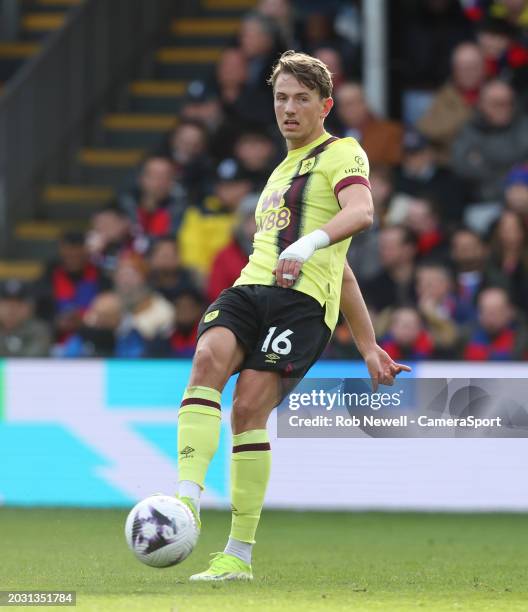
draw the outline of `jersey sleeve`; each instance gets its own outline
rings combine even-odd
[[[325,171],[334,193],[337,199],[338,194],[344,187],[354,184],[361,184],[370,189],[369,174],[369,164],[367,156],[365,152],[357,142],[351,138],[344,138],[334,143],[328,148],[325,162]]]

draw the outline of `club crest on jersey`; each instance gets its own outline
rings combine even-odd
[[[301,161],[301,165],[298,174],[300,176],[306,174],[312,170],[315,164],[315,158],[312,158]]]
[[[204,323],[208,323],[214,320],[219,314],[219,309],[212,311],[205,315],[204,319]]]

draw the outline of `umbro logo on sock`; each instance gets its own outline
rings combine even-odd
[[[196,450],[190,446],[187,445],[187,446],[180,451],[180,455],[183,455],[183,458],[189,458],[194,451]]]

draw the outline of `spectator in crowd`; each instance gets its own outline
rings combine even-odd
[[[372,165],[379,164],[395,165],[401,161],[402,127],[396,122],[383,119],[376,116],[369,109],[365,99],[362,87],[359,83],[347,82],[341,86],[336,95],[336,118],[337,122],[335,134],[341,137],[351,136],[357,139],[365,150]]]
[[[500,78],[508,82],[519,94],[523,94],[528,82],[528,50],[519,39],[519,32],[516,26],[503,19],[497,18],[486,18],[477,26],[477,40],[485,59],[486,74],[488,78]]]
[[[484,81],[485,75],[484,59],[480,48],[472,42],[464,42],[457,46],[453,52],[451,64],[451,77],[436,93],[431,104],[419,121],[417,126],[422,134],[428,138],[433,148],[436,159],[442,165],[449,164],[452,144],[459,131],[468,121],[478,100],[480,89]]]
[[[132,224],[127,214],[120,209],[109,206],[95,213],[91,220],[91,227],[86,237],[86,246],[89,252],[90,260],[110,278],[115,270],[120,255],[127,251],[133,250],[142,253],[148,245],[142,238],[135,239],[132,232]]]
[[[395,46],[401,51],[400,59],[401,65],[399,80],[404,88],[403,102],[403,116],[405,122],[414,125],[430,102],[431,92],[440,86],[449,77],[451,52],[461,42],[471,39],[471,26],[463,15],[459,0],[419,0],[413,3],[412,11],[403,11],[405,3],[399,6],[397,13],[401,20],[401,26],[396,34]]]
[[[528,228],[528,164],[526,163],[514,167],[506,177],[505,184],[505,189],[504,196],[506,207],[511,210],[518,213],[522,216],[525,227]]]
[[[527,342],[527,336],[525,324],[519,317],[510,301],[506,290],[498,287],[490,287],[483,290],[478,297],[478,321],[474,324],[464,350],[463,356],[465,360],[476,361],[508,361],[521,359],[526,356]]]
[[[485,284],[485,276],[484,272],[487,256],[487,248],[480,235],[469,228],[461,227],[455,231],[451,238],[450,253],[455,272],[455,290],[457,303],[455,314],[455,321],[460,324],[466,324],[476,319],[476,296]]]
[[[235,159],[240,166],[241,170],[251,182],[251,190],[257,192],[261,192],[268,180],[271,173],[277,164],[277,152],[274,141],[269,133],[264,129],[255,127],[246,130],[237,138],[234,149]]]
[[[388,307],[411,303],[415,303],[414,282],[415,262],[417,250],[417,238],[410,229],[399,225],[382,228],[380,235],[380,256],[382,267],[382,271],[368,282],[364,283],[362,288],[366,304],[378,312]]]
[[[180,112],[180,117],[181,121],[185,121],[196,122],[205,126],[209,134],[214,133],[224,119],[222,111],[222,106],[217,91],[208,81],[197,79],[190,81]]]
[[[241,100],[245,100],[245,93],[244,89],[248,79],[248,60],[240,48],[234,47],[229,47],[224,49],[216,66],[215,81],[214,85],[221,103],[225,117],[234,121],[240,121],[240,114],[243,110]]]
[[[129,253],[122,256],[118,263],[115,274],[115,289],[123,304],[124,312],[130,319],[130,324],[147,342],[160,335],[165,335],[174,323],[175,315],[173,305],[161,295],[153,290],[147,283],[148,270],[145,262],[142,257],[134,253]]]
[[[259,0],[257,7],[257,11],[261,14],[274,20],[278,28],[280,37],[284,45],[288,48],[298,48],[300,44],[298,38],[298,29],[294,14],[293,6],[291,0]]]
[[[429,359],[434,358],[435,348],[432,336],[428,331],[419,313],[414,307],[408,306],[402,306],[397,308],[391,313],[389,325],[387,333],[380,338],[379,345],[394,359],[405,359],[413,361],[420,360]]]
[[[50,262],[47,266],[43,275],[37,283],[37,316],[53,323],[55,334],[55,340],[60,344],[71,334],[77,330],[81,323],[82,316],[98,293],[110,286],[102,271],[89,261],[89,255],[86,247],[84,234],[79,232],[65,232],[59,242],[59,258]]]
[[[403,140],[403,154],[401,164],[396,170],[394,178],[394,189],[396,193],[416,197],[426,197],[434,199],[438,206],[438,211],[443,221],[447,224],[454,224],[462,219],[466,201],[466,184],[449,169],[441,166],[436,162],[434,150],[427,139],[418,131],[410,129],[405,132]]]
[[[243,119],[252,123],[258,123],[266,125],[273,123],[274,115],[271,92],[267,85],[267,80],[278,56],[284,48],[280,35],[280,31],[274,19],[254,11],[243,18],[239,34],[239,46],[248,63],[248,73],[247,88],[252,104],[246,108]]]
[[[431,312],[442,319],[449,320],[454,317],[456,309],[456,297],[454,289],[454,281],[453,274],[449,267],[443,263],[432,260],[423,262],[417,267],[416,276],[416,292],[418,308],[424,314]]]
[[[182,292],[190,288],[194,288],[196,283],[192,271],[181,265],[181,258],[177,242],[171,237],[165,237],[158,240],[153,244],[148,257],[149,279],[149,284],[155,291],[164,296],[167,300],[172,301]]]
[[[233,228],[237,221],[236,214],[243,198],[250,193],[251,183],[237,162],[231,158],[220,163],[217,170],[213,195],[207,198],[201,207],[190,207],[187,211],[178,237],[180,245],[182,264],[195,270],[203,278],[207,277],[216,254],[230,242]]]
[[[512,303],[520,309],[528,310],[528,229],[523,223],[522,217],[513,211],[505,210],[496,223],[491,235],[490,254],[486,269],[487,283],[504,287],[508,292]]]
[[[239,276],[242,269],[247,263],[252,250],[253,238],[256,230],[255,217],[255,209],[258,202],[258,196],[250,194],[242,201],[238,211],[239,221],[233,232],[233,237],[230,243],[218,252],[213,262],[207,285],[207,297],[211,304],[223,290],[231,286]]]
[[[452,157],[453,168],[462,177],[472,182],[472,202],[499,202],[502,198],[505,176],[514,164],[528,158],[528,117],[522,115],[516,107],[514,92],[507,83],[495,79],[483,85],[479,101],[478,112],[462,130],[454,142]]]
[[[145,341],[136,329],[129,326],[124,318],[122,301],[116,293],[108,291],[98,294],[83,317],[83,324],[77,332],[69,338],[65,344],[58,352],[58,356],[69,358],[106,358],[110,357],[125,358],[136,358],[143,357],[145,353]]]
[[[347,77],[342,56],[336,48],[328,46],[323,46],[318,48],[314,51],[313,55],[324,63],[328,68],[332,74],[333,88],[333,95],[335,95],[339,89],[345,82]],[[326,121],[328,122],[329,116]]]
[[[440,217],[434,202],[429,198],[412,198],[409,202],[404,223],[414,234],[417,238],[417,257],[420,259],[432,258],[443,259],[447,258],[447,245],[445,233],[440,221]]]
[[[172,163],[169,159],[162,157],[151,157],[145,161],[141,170],[138,182],[138,186],[130,191],[121,193],[118,197],[118,206],[127,214],[133,225],[135,235],[144,237],[149,242],[159,237],[176,232],[180,225],[186,206],[186,200],[183,193],[175,191],[178,186],[175,182],[174,168]]]
[[[47,325],[34,317],[34,309],[33,296],[28,285],[16,279],[10,279],[0,284],[0,357],[31,357],[35,358],[48,356],[51,343],[51,334]]]
[[[457,344],[459,340],[459,332],[453,319],[456,309],[456,299],[454,291],[454,282],[452,271],[444,264],[432,261],[419,264],[416,273],[416,285],[417,307],[426,324],[434,341],[438,356],[445,358],[453,358],[456,353]]]
[[[168,336],[157,339],[149,345],[149,356],[154,357],[189,358],[193,356],[196,347],[198,326],[202,316],[206,308],[206,303],[203,294],[196,288],[188,287],[178,294],[175,298],[173,302],[177,315],[177,320],[174,327]]]
[[[520,28],[524,28],[528,27],[528,0],[463,0],[464,11],[467,17],[473,22],[478,23],[490,17],[504,20],[511,24]]]
[[[205,197],[208,186],[208,179],[212,170],[212,163],[208,154],[208,132],[205,124],[197,120],[188,119],[183,121],[168,135],[168,141],[159,154],[172,160],[174,165],[174,175],[170,178],[171,184],[168,191],[173,191],[175,185],[174,181],[183,187],[188,198],[191,202],[198,203]]]
[[[212,76],[210,81],[204,80],[195,80],[190,82],[188,86],[188,92],[180,110],[180,120],[198,122],[206,127],[208,135],[208,152],[213,159],[213,166],[218,160],[232,155],[232,142],[239,132],[243,117],[237,113],[247,106],[244,97],[244,91],[240,94],[236,108],[236,115],[231,116],[224,114],[224,105],[220,97],[220,91],[215,80]]]

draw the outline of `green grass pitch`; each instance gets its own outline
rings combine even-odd
[[[255,550],[253,583],[188,584],[187,576],[206,567],[209,553],[222,550],[229,527],[229,513],[205,511],[203,517],[204,528],[198,547],[187,561],[178,567],[159,570],[141,565],[127,549],[122,531],[127,511],[111,510],[39,509],[0,508],[0,590],[77,590],[77,610],[112,612],[248,611],[378,610],[387,612],[417,610],[482,610],[505,611],[528,610],[528,515],[517,514],[322,513],[264,512]]]

